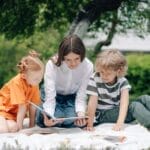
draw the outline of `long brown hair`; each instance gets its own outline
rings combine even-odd
[[[76,53],[74,54],[80,55],[81,59],[82,62],[85,57],[85,53],[86,53],[85,47],[81,39],[76,35],[71,35],[66,37],[65,37],[61,43],[60,42],[58,53],[58,58],[55,64],[58,66],[60,66],[63,60],[64,60],[64,56],[68,55],[71,52]]]

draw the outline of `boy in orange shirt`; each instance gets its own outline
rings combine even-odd
[[[0,89],[0,133],[12,132],[16,132],[21,129],[22,129],[23,125],[23,121],[25,117],[27,111],[29,110],[29,118],[30,122],[29,123],[29,127],[33,127],[35,124],[35,116],[36,110],[30,104],[28,108],[28,101],[32,101],[34,103],[38,105],[40,102],[40,94],[38,85],[41,81],[43,77],[44,70],[44,66],[42,62],[38,57],[38,54],[34,51],[30,52],[28,56],[23,57],[18,65],[17,65],[19,69],[20,73],[14,77]]]

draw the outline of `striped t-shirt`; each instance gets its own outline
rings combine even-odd
[[[131,87],[128,82],[126,78],[122,77],[117,79],[117,82],[115,84],[111,85],[109,85],[103,82],[99,74],[100,73],[94,73],[90,79],[88,84],[86,93],[89,95],[93,95],[98,96],[98,104],[97,109],[110,109],[116,106],[119,106],[120,102],[121,92],[121,90],[126,89],[131,89]]]

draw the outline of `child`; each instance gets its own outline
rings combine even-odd
[[[13,78],[1,88],[0,93],[0,133],[12,132],[16,132],[23,128],[23,121],[25,117],[27,111],[29,108],[29,116],[30,122],[29,127],[33,127],[35,123],[35,109],[30,105],[28,108],[28,101],[31,101],[35,103],[35,104],[39,104],[40,102],[40,97],[38,85],[41,81],[43,76],[44,68],[44,66],[40,59],[38,58],[38,54],[34,51],[30,52],[28,56],[23,57],[18,65],[17,65],[19,69],[20,73]]]
[[[85,57],[85,47],[82,41],[79,37],[75,35],[71,35],[64,38],[63,40],[60,44],[58,52],[58,56],[55,57],[47,62],[44,76],[45,96],[45,101],[43,104],[43,109],[52,116],[59,118],[64,117],[73,117],[78,116],[80,117],[85,115],[86,107],[86,89],[88,81],[93,72],[93,65],[90,60]],[[73,127],[74,125],[74,120],[67,120],[63,122],[55,122],[51,119],[46,116],[45,116],[40,112],[38,112],[37,119],[37,124],[41,127],[53,126],[66,127]],[[84,125],[86,122],[81,119],[80,119],[76,121],[76,124],[80,126]]]
[[[129,91],[131,88],[126,78],[124,77],[127,71],[127,62],[124,56],[117,50],[105,50],[97,57],[96,62],[95,68],[96,72],[94,74],[90,79],[87,89],[87,94],[89,94],[88,113],[89,118],[87,121],[87,125],[86,129],[90,131],[94,129],[93,126],[94,118],[96,114],[95,122],[96,121],[95,125],[97,124],[109,122],[115,122],[113,129],[117,131],[120,130],[123,126],[124,122],[130,122],[134,120],[136,117],[142,124],[146,121],[144,120],[141,121],[141,117],[137,117],[137,108],[136,103],[129,104]],[[144,97],[145,96],[141,97],[140,96],[140,100],[144,102],[140,103],[141,105],[145,107],[144,104],[148,100],[150,104],[150,96]],[[145,112],[142,107],[139,107],[140,111],[144,113]],[[149,112],[148,119],[150,116],[150,105],[149,108]],[[129,109],[128,110],[128,105],[129,105]],[[149,124],[150,126],[150,122],[149,120]]]

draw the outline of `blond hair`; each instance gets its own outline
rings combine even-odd
[[[97,57],[95,65],[95,68],[96,72],[99,72],[102,68],[106,70],[113,70],[115,71],[120,70],[118,76],[121,77],[126,75],[128,66],[127,67],[127,62],[123,54],[118,50],[104,50],[104,51],[100,53]]]
[[[30,70],[31,71],[37,71],[42,70],[44,69],[44,65],[43,63],[39,58],[39,54],[35,51],[30,51],[28,55],[22,58],[20,62],[17,64],[18,69],[19,67],[19,72],[21,73],[25,73],[25,72]]]

